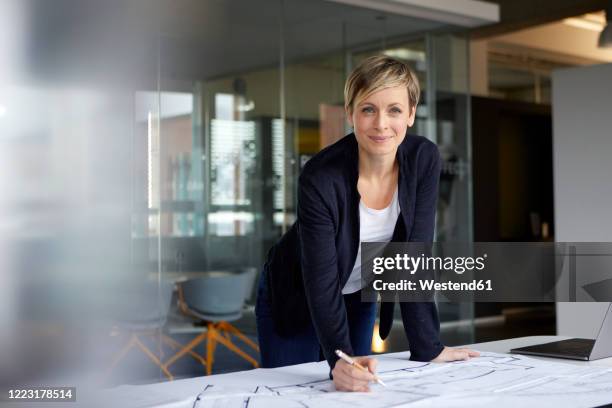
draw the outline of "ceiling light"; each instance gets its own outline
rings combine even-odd
[[[500,6],[490,1],[470,0],[362,0],[327,0],[333,2],[347,4],[356,7],[360,7],[390,14],[406,16],[465,27],[475,27],[487,24],[496,23],[500,21],[499,12]]]
[[[604,23],[587,19],[580,17],[573,17],[571,18],[567,18],[563,20],[564,24],[574,27],[593,31],[600,32],[604,26]]]
[[[391,57],[405,60],[410,61],[425,61],[425,52],[423,51],[413,50],[405,48],[397,48],[393,49],[384,50],[384,54]]]

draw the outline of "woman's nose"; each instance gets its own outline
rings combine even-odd
[[[377,129],[381,129],[382,130],[387,129],[388,123],[387,125],[387,120],[386,116],[382,113],[378,113],[376,119],[375,124]]]

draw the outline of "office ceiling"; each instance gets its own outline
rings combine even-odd
[[[203,79],[279,64],[281,45],[281,31],[285,61],[299,60],[315,55],[322,55],[347,48],[368,45],[376,47],[394,37],[416,35],[425,32],[455,28],[447,24],[404,16],[399,16],[322,0],[205,0],[112,0],[98,1],[76,0],[29,0],[27,12],[32,29],[28,44],[27,70],[33,75],[44,78],[91,76],[97,78],[122,74],[155,76],[159,65],[163,75],[183,79]]]
[[[498,23],[472,29],[471,34],[472,38],[485,38],[499,35],[518,30],[563,19],[563,18],[575,16],[604,9],[610,0],[482,0],[484,1],[497,4],[500,8],[500,22]]]
[[[169,10],[164,13],[165,18],[163,51],[165,60],[170,64],[170,72],[177,76],[202,75],[207,78],[227,73],[238,72],[257,66],[273,66],[278,64],[282,30],[286,62],[368,44],[382,46],[383,41],[396,37],[440,29],[449,25],[408,17],[390,15],[370,10],[322,1],[305,1],[297,0],[285,1],[282,11],[278,1],[257,2],[246,0],[233,0],[222,4],[193,5],[202,9],[198,16],[187,17],[194,9],[190,7],[182,10]],[[188,18],[191,23],[185,28],[184,23]],[[281,31],[281,12],[283,17]]]
[[[278,66],[280,58],[281,42],[286,63],[356,47],[379,47],[395,38],[417,36],[425,32],[461,29],[448,24],[406,16],[400,16],[325,0],[55,0],[18,0],[26,15],[27,42],[23,71],[38,79],[93,82],[123,78],[157,78],[158,67],[164,77],[180,79],[206,79],[261,68]],[[474,38],[491,36],[537,24],[604,8],[607,0],[485,0],[500,5],[501,23],[470,30]]]

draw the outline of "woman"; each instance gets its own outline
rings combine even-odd
[[[356,359],[371,371],[365,373],[337,358],[334,351],[339,349],[350,355],[370,355],[376,303],[361,301],[360,242],[410,241],[432,242],[440,168],[440,159],[437,146],[423,137],[406,135],[407,129],[413,125],[420,91],[417,78],[406,64],[385,56],[375,56],[365,60],[350,74],[345,86],[345,110],[354,132],[318,153],[305,166],[299,179],[297,221],[269,252],[259,285],[256,314],[263,367],[275,367],[319,360],[320,350],[329,364],[336,389],[350,391],[366,391],[375,371],[376,360],[364,356]],[[442,362],[468,358],[479,354],[471,350],[445,348],[439,340],[439,322],[435,304],[402,302],[401,313],[413,360]],[[381,305],[381,336],[386,337],[392,321],[392,302]]]

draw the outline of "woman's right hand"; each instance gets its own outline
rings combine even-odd
[[[354,357],[353,360],[369,370],[369,372],[365,372],[341,359],[337,361],[332,371],[333,381],[337,390],[342,391],[346,391],[369,392],[369,383],[375,381],[374,374],[376,372],[377,360],[369,357]]]

